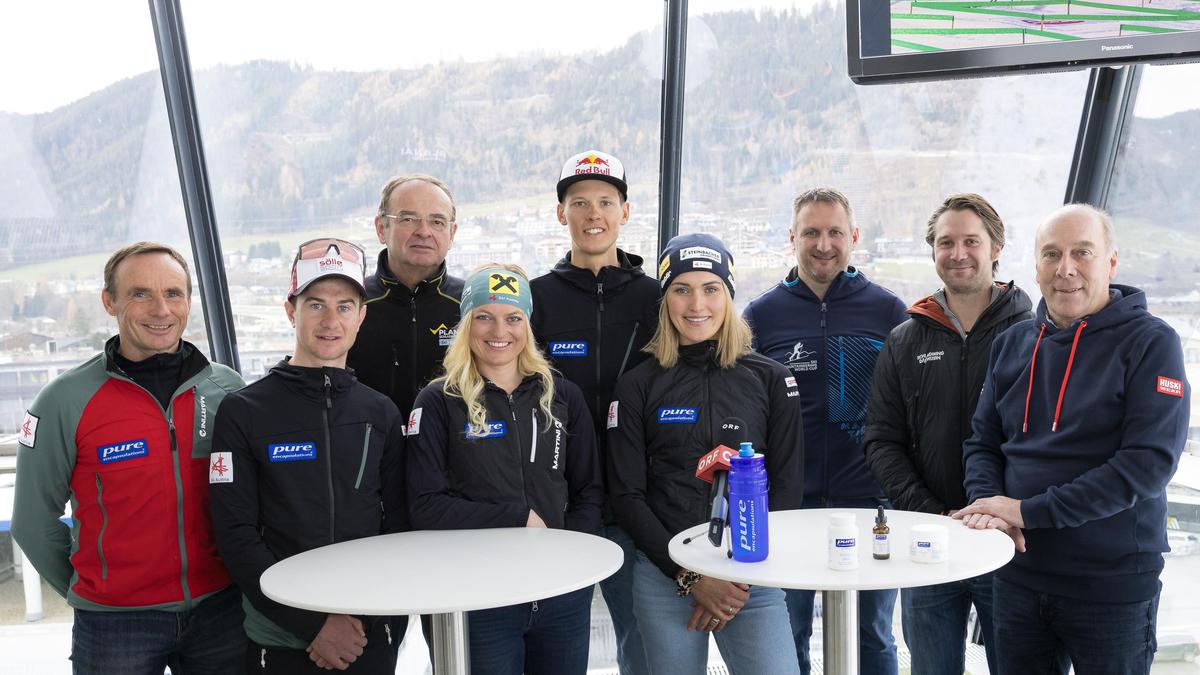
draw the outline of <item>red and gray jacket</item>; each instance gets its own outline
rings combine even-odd
[[[56,378],[41,391],[28,412],[20,433],[12,534],[40,574],[75,607],[94,610],[188,609],[201,598],[230,586],[231,580],[216,551],[209,509],[208,477],[213,421],[224,396],[244,385],[237,372],[210,362],[186,341],[181,381],[166,411],[152,395],[125,375],[114,362],[117,339],[112,338],[102,353]],[[69,498],[72,508],[72,526],[59,522]]]

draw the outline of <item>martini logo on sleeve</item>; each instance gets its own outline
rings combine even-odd
[[[209,481],[210,484],[224,483],[233,483],[233,477],[232,452],[215,452],[210,454]]]
[[[273,463],[278,462],[286,462],[312,460],[316,460],[316,447],[315,442],[297,442],[291,443],[272,444],[268,446],[268,453],[269,461]]]
[[[549,343],[549,355],[552,357],[586,357],[589,353],[588,343],[584,341],[553,341]]]
[[[17,439],[19,443],[31,448],[34,447],[36,440],[36,431],[39,420],[38,417],[27,411],[19,431]]]
[[[1182,398],[1184,394],[1184,390],[1183,381],[1159,375],[1157,379],[1157,391],[1160,393]]]
[[[106,464],[141,457],[148,456],[148,446],[145,439],[138,439],[97,447],[98,459],[102,464]]]
[[[665,407],[658,410],[657,418],[658,424],[690,424],[696,422],[698,414],[696,408],[682,407]]]
[[[506,423],[503,421],[487,421],[483,430],[472,430],[470,423],[467,423],[464,428],[464,432],[467,437],[473,439],[497,438],[506,436]]]

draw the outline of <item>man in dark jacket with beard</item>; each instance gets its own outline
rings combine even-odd
[[[548,273],[531,281],[535,308],[531,322],[536,339],[556,369],[582,389],[596,427],[601,465],[606,465],[607,412],[619,376],[648,358],[642,350],[656,329],[659,289],[656,280],[643,274],[642,258],[616,248],[620,228],[629,220],[629,207],[624,167],[616,157],[599,151],[587,151],[571,157],[563,166],[557,186],[558,220],[570,231],[571,251]],[[625,562],[619,571],[599,584],[612,617],[618,645],[618,662],[622,675],[643,675],[649,672],[632,608],[632,562],[636,553],[631,538],[612,520],[611,509],[606,509],[604,535],[624,548]]]
[[[877,361],[868,410],[865,449],[868,464],[896,509],[949,515],[967,504],[963,481],[963,443],[970,434],[970,423],[986,373],[992,339],[1015,323],[1031,318],[1031,300],[1015,285],[994,282],[1005,237],[1004,224],[992,206],[979,194],[952,194],[931,214],[926,231],[936,270],[945,287],[916,302],[908,311],[912,318],[892,330]],[[984,634],[990,672],[997,672],[992,616],[992,574],[986,574],[972,579],[901,590],[903,632],[912,654],[913,672],[936,674],[963,673],[966,625],[970,606],[974,603]]]

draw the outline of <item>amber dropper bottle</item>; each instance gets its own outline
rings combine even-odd
[[[874,526],[872,530],[873,534],[873,558],[879,560],[884,560],[890,558],[890,542],[889,537],[890,533],[883,507],[879,505]]]

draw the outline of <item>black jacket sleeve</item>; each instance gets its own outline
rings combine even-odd
[[[802,412],[798,388],[786,369],[771,362],[772,368],[767,375],[768,379],[770,408],[768,414],[767,447],[764,455],[769,481],[769,509],[775,511],[801,508],[804,494],[804,436]]]
[[[312,642],[323,626],[328,614],[289,607],[267,598],[261,591],[259,579],[268,568],[279,560],[270,550],[260,535],[258,510],[259,496],[258,467],[246,431],[248,427],[237,404],[227,399],[216,416],[213,441],[214,451],[231,452],[232,482],[210,484],[210,500],[215,538],[222,561],[244,595],[254,607],[271,621],[306,642]]]
[[[389,428],[380,469],[381,473],[382,497],[384,513],[384,533],[404,532],[410,529],[408,506],[405,499],[406,472],[404,426],[405,418],[397,411]]]
[[[916,439],[910,438],[908,419],[915,401],[905,401],[893,352],[894,342],[889,336],[876,362],[869,401],[864,444],[866,461],[872,472],[883,487],[894,508],[902,510],[932,513],[944,513],[947,507],[928,487],[908,453],[908,449]]]
[[[601,529],[602,502],[604,493],[594,424],[581,391],[576,385],[560,379],[557,384],[567,405],[567,434],[570,453],[564,472],[568,485],[569,499],[565,517],[565,529],[597,535]]]
[[[412,416],[416,423],[409,426],[406,440],[407,484],[411,524],[414,529],[478,529],[496,527],[523,527],[527,524],[529,508],[524,502],[496,504],[474,501],[457,494],[451,488],[447,458],[447,451],[451,439],[446,395],[440,389],[441,383],[436,381],[424,388],[415,401]]]
[[[610,504],[618,522],[631,536],[637,549],[644,553],[669,577],[673,577],[680,568],[668,555],[668,545],[671,534],[650,508],[646,498],[648,475],[648,458],[644,433],[643,415],[646,403],[643,383],[636,381],[636,369],[618,380],[616,392],[615,427],[610,413],[608,435],[609,491]]]

